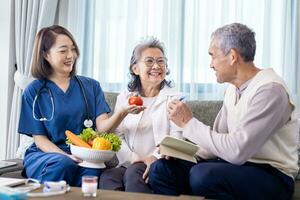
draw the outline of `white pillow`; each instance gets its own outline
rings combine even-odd
[[[22,159],[24,158],[25,152],[30,145],[34,142],[32,137],[30,137],[26,135],[20,135],[20,144],[17,150],[16,157]]]

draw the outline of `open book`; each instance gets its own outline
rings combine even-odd
[[[170,136],[167,136],[161,141],[160,146],[160,154],[163,155],[164,155],[185,160],[196,163],[197,162],[195,157],[194,157],[196,153],[198,150],[198,146],[195,145],[187,141],[180,139],[175,138]]]

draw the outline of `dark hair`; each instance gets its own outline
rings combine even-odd
[[[57,25],[53,25],[53,26],[42,28],[37,34],[35,39],[31,69],[32,76],[38,79],[45,79],[49,77],[53,72],[53,70],[51,66],[44,56],[55,43],[56,37],[61,34],[65,35],[71,39],[75,48],[76,54],[77,52],[77,57],[75,60],[72,71],[70,72],[70,76],[72,76],[76,74],[76,63],[77,59],[79,56],[79,50],[74,38],[70,32],[68,30],[61,26]]]
[[[226,55],[230,50],[231,49],[236,49],[239,53],[245,62],[253,61],[255,56],[256,47],[255,34],[252,30],[245,25],[238,23],[232,23],[219,28],[215,31],[212,33],[211,38],[214,39],[218,39],[219,41],[220,46],[219,47],[224,54]]]
[[[130,71],[130,81],[128,84],[128,90],[131,92],[137,91],[141,94],[143,94],[140,78],[140,77],[133,72],[132,68],[138,61],[141,57],[142,52],[147,49],[150,48],[156,48],[160,50],[165,57],[165,51],[164,44],[154,37],[148,37],[142,41],[137,45],[135,47],[132,53],[129,69]],[[170,87],[172,87],[172,82],[165,79],[166,80],[163,80],[160,86],[160,90],[161,89],[166,85]],[[167,72],[166,75],[169,75],[170,72],[167,65],[166,68]]]

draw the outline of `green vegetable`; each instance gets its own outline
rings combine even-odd
[[[72,144],[69,138],[66,139],[66,144],[68,145]]]
[[[103,133],[99,136],[103,137],[111,142],[112,146],[112,150],[116,152],[120,150],[121,146],[122,143],[120,139],[116,134],[112,133]]]
[[[97,136],[97,132],[95,131],[91,128],[85,128],[87,129],[83,129],[83,130],[79,137],[84,141],[87,142],[91,139],[93,139]]]
[[[87,142],[92,139],[92,140],[97,137],[103,137],[111,142],[112,146],[112,150],[116,152],[120,150],[122,142],[121,143],[120,137],[113,133],[104,133],[98,132],[94,130],[91,128],[85,128],[87,129],[83,129],[79,136],[83,141]],[[71,143],[67,138],[66,142],[67,144],[71,144]]]

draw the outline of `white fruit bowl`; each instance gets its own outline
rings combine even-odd
[[[83,167],[92,168],[104,168],[106,167],[104,163],[105,162],[109,161],[114,157],[115,153],[114,151],[110,150],[99,150],[82,147],[76,146],[71,144],[70,147],[71,153],[78,158],[82,159],[84,161],[78,164]]]

